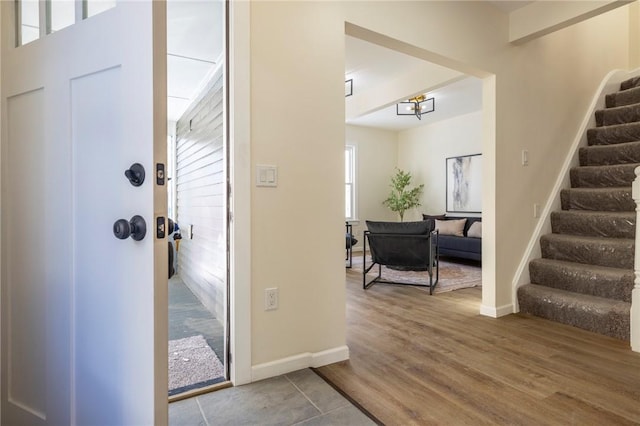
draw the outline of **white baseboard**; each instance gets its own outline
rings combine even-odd
[[[338,347],[315,353],[304,353],[258,365],[252,366],[252,382],[253,382],[277,376],[302,369],[310,367],[316,368],[333,363],[349,359],[349,350],[347,346]]]
[[[513,304],[509,304],[497,307],[492,307],[484,305],[481,305],[480,312],[481,315],[488,316],[493,318],[497,318],[508,315],[514,313],[514,308]]]

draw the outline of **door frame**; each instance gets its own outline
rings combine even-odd
[[[251,321],[251,156],[250,144],[251,136],[250,103],[250,2],[236,1],[228,1],[227,35],[228,39],[226,50],[227,63],[229,115],[228,119],[229,141],[229,174],[231,198],[229,205],[230,220],[229,225],[230,272],[229,276],[230,324],[230,379],[235,386],[252,382]]]

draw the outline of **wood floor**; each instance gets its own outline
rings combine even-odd
[[[529,316],[511,315],[497,319],[479,316],[481,289],[467,289],[430,296],[425,290],[407,286],[376,285],[365,291],[361,289],[361,276],[359,270],[347,270],[347,340],[351,360],[319,368],[318,372],[386,425],[470,425],[493,424],[548,425],[607,425],[640,424],[640,354],[631,352],[628,343]]]

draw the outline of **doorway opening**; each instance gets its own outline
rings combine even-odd
[[[174,400],[226,386],[229,379],[228,354],[229,329],[228,314],[229,307],[228,276],[228,238],[227,167],[228,149],[226,137],[226,54],[225,49],[226,3],[222,1],[188,1],[168,0],[167,6],[168,154],[167,175],[168,181],[169,255],[169,398]]]
[[[346,219],[351,226],[358,242],[353,248],[357,255],[348,262],[357,266],[347,270],[347,276],[361,275],[366,225],[365,220],[384,221],[430,221],[430,229],[439,229],[437,243],[440,261],[433,275],[438,279],[433,291],[437,293],[481,286],[482,280],[481,261],[483,116],[483,94],[482,79],[354,37],[345,35],[345,81],[359,82],[360,93],[379,102],[348,104],[358,93],[346,98],[346,149],[354,154],[347,164],[347,178],[357,174],[350,182],[355,191],[348,186]],[[407,201],[400,203],[382,203],[389,195],[391,181],[399,182],[399,172],[409,178],[403,192],[416,187],[416,202],[407,209]],[[426,272],[402,271],[384,266],[381,271],[382,279],[423,286],[429,280]],[[452,165],[463,164],[457,176],[464,179],[457,191],[452,190],[457,182],[452,173]],[[410,98],[422,99],[428,107],[419,115]],[[375,267],[366,277],[367,282],[374,280],[377,273]],[[478,310],[481,292],[476,291]],[[403,210],[403,219],[397,214],[400,206]],[[453,194],[460,195],[454,204]]]

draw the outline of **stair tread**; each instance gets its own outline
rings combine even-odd
[[[640,102],[640,87],[632,87],[627,89],[605,95],[606,108],[613,107],[628,105]]]
[[[566,241],[579,240],[581,244],[599,243],[608,244],[626,244],[633,243],[635,239],[602,237],[588,236],[565,234],[549,233],[551,234],[545,234],[540,238],[548,239],[552,239],[558,241]]]
[[[540,239],[542,257],[585,264],[622,268],[633,268],[634,262],[635,238],[630,238],[620,235],[615,237],[553,233],[544,235]]]
[[[570,210],[561,210],[555,211],[550,214],[555,215],[573,215],[580,216],[597,218],[598,217],[610,217],[615,218],[636,219],[636,212],[620,211],[605,211],[583,210],[572,209]]]
[[[595,188],[587,187],[565,188],[561,190],[564,191],[580,192],[589,193],[593,192],[598,193],[608,193],[614,191],[626,192],[630,191],[631,187],[623,186],[620,187],[593,187]],[[586,167],[585,165],[580,167]]]
[[[632,164],[640,162],[640,142],[626,142],[618,144],[602,145],[593,145],[580,148],[578,153],[580,166],[601,165]]]
[[[628,146],[640,145],[640,141],[630,141],[626,142],[621,142],[616,144],[610,145],[587,145],[579,148],[581,149],[585,149],[595,151],[599,150],[620,149],[621,147]]]
[[[629,340],[630,328],[630,317],[631,303],[624,301],[616,300],[533,284],[527,284],[518,288],[517,293],[521,312],[534,315],[554,321],[577,327],[601,334],[624,340]]]
[[[640,122],[636,121],[637,122],[623,123],[613,124],[605,126],[597,127],[592,127],[587,130],[597,133],[599,133],[613,130],[614,129],[622,129],[627,128],[640,127]],[[620,107],[615,108],[623,108],[627,107],[627,105]]]
[[[596,265],[584,264],[562,260],[543,258],[538,258],[531,261],[533,263],[544,264],[571,269],[588,270],[594,273],[597,273],[605,275],[620,276],[634,274],[633,269],[628,269],[611,267]]]
[[[551,212],[551,225],[553,233],[601,237],[620,238],[626,239],[635,238],[635,232],[636,214],[632,211],[593,211],[576,209],[578,210],[562,210]]]
[[[570,171],[570,178],[572,187],[577,188],[604,188],[613,187],[617,188],[624,187],[631,187],[632,183],[635,178],[635,170],[640,164],[640,163],[628,163],[624,164],[598,165],[588,165],[573,167]]]
[[[593,165],[577,166],[572,169],[575,170],[595,170],[599,168],[603,170],[613,168],[631,168],[635,169],[636,167],[640,166],[640,163],[627,163],[623,164],[617,164],[597,165]]]
[[[561,209],[566,210],[599,211],[621,211],[634,212],[636,209],[636,205],[632,198],[631,190],[631,186],[626,187],[579,187],[562,189],[560,193],[561,203]]]
[[[640,76],[636,76],[625,80],[620,83],[620,91],[624,91],[630,89],[640,86]]]
[[[587,140],[589,146],[598,145],[612,145],[640,140],[640,121],[636,121],[632,122],[619,124],[613,124],[605,126],[588,128],[587,132]]]
[[[528,289],[541,295],[548,300],[550,295],[551,295],[572,305],[592,305],[606,311],[616,310],[620,313],[628,313],[631,307],[631,303],[623,301],[568,291],[551,287],[531,283],[524,286],[531,286]]]
[[[601,127],[640,121],[640,103],[636,103],[632,104],[595,110],[596,126]]]
[[[616,111],[614,112],[623,111],[629,109],[640,108],[640,102],[637,103],[636,103],[625,105],[612,107],[608,107],[597,109],[596,112],[601,112]]]
[[[606,298],[614,300],[630,301],[635,277],[633,269],[627,269],[612,267],[598,266],[590,264],[583,264],[570,261],[544,258],[531,260],[529,267],[531,283],[574,292]]]
[[[616,92],[610,93],[613,94],[619,94],[623,93],[636,92],[640,93],[640,86],[634,86],[627,89],[622,89]]]
[[[615,150],[619,149],[623,147],[632,147],[640,145],[640,141],[627,141],[629,142],[624,142],[616,144],[608,145],[591,145],[579,148],[583,150],[594,151],[602,151]]]

